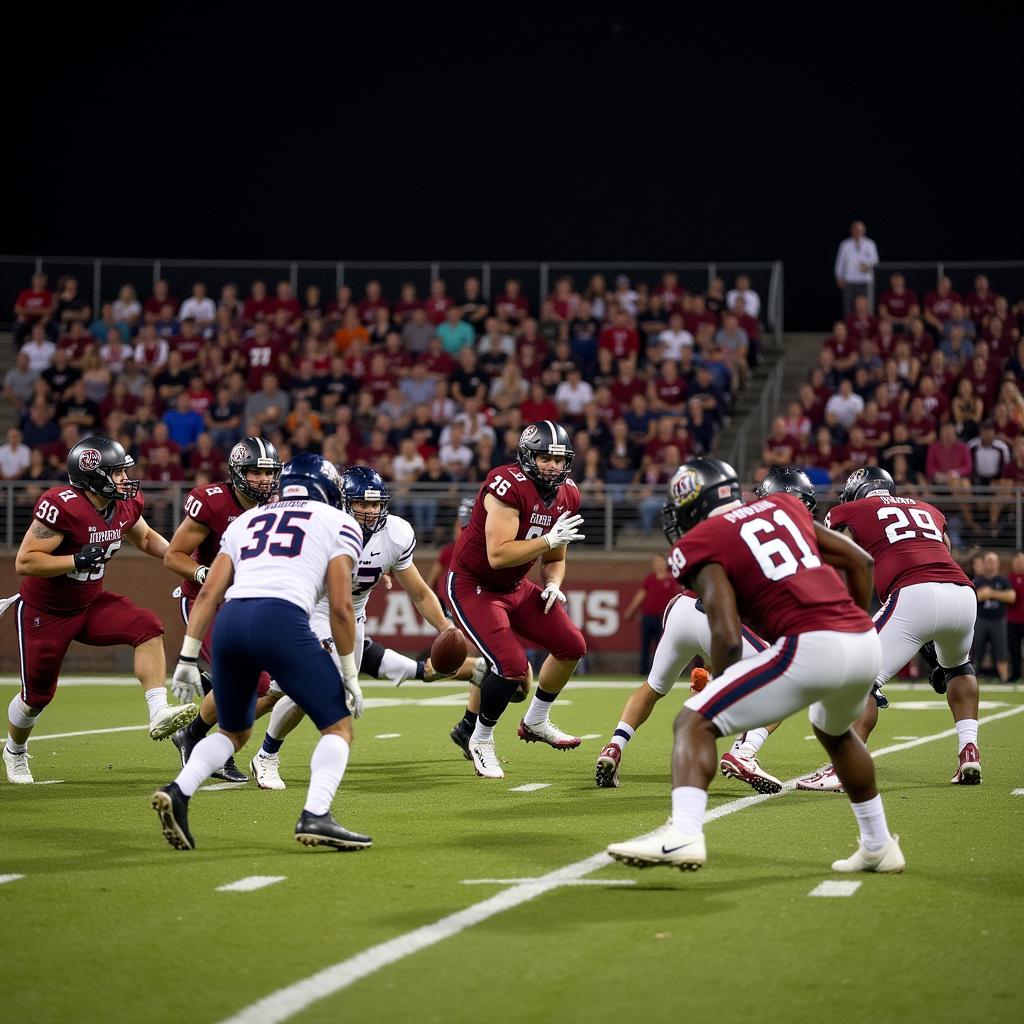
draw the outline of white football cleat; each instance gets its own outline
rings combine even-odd
[[[258,752],[249,763],[255,780],[261,789],[270,790],[286,790],[286,784],[281,778],[279,772],[279,754],[265,754]]]
[[[871,852],[866,850],[863,845],[859,845],[857,850],[850,858],[833,861],[831,870],[839,872],[855,872],[898,873],[904,870],[906,862],[899,845],[899,837],[893,835],[887,843],[877,851]]]
[[[4,743],[3,752],[3,761],[5,766],[8,782],[15,784],[33,784],[34,780],[28,762],[30,756],[27,751],[20,753],[12,753]]]
[[[189,725],[199,713],[199,708],[194,702],[182,705],[167,705],[155,713],[150,720],[149,735],[154,740],[163,740],[185,726]]]
[[[518,737],[525,742],[543,742],[558,750],[574,749],[582,743],[582,739],[566,733],[559,729],[548,721],[533,725],[527,725],[525,721],[521,721],[518,728]]]
[[[668,866],[686,870],[696,870],[703,866],[706,860],[706,846],[703,834],[685,836],[670,824],[648,837],[607,846],[607,853],[616,860],[634,867]]]
[[[811,774],[800,779],[796,783],[796,790],[838,793],[843,793],[844,791],[841,781],[836,774],[833,765],[828,765]]]
[[[474,741],[470,740],[470,752],[477,776],[492,779],[504,779],[504,773],[497,758],[493,741]]]
[[[775,794],[782,791],[782,782],[763,770],[757,760],[756,756],[745,757],[733,751],[728,751],[722,757],[720,763],[720,769],[723,776],[727,778],[735,778],[747,784],[757,792],[764,794]]]

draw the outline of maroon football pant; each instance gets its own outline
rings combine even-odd
[[[91,646],[138,646],[164,633],[163,624],[154,612],[139,607],[125,596],[103,591],[87,608],[69,615],[54,615],[32,607],[20,599],[15,607],[19,645],[23,700],[30,707],[41,710],[47,706],[54,696],[64,657],[72,641]]]
[[[449,572],[446,591],[450,606],[460,626],[485,657],[496,674],[512,679],[525,676],[528,666],[526,655],[519,636],[532,647],[546,650],[559,661],[577,661],[586,653],[586,644],[582,633],[569,617],[564,606],[556,602],[546,615],[540,587],[525,578],[511,594],[484,590],[468,577]]]

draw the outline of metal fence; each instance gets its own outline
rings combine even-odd
[[[676,271],[683,286],[692,291],[704,291],[716,276],[723,276],[730,287],[736,274],[748,273],[752,286],[764,299],[763,315],[776,345],[780,344],[783,327],[783,267],[781,261],[564,261],[323,261],[50,257],[26,255],[0,255],[0,317],[10,317],[16,293],[28,286],[32,272],[45,272],[52,287],[63,274],[77,277],[82,297],[90,297],[95,314],[103,301],[112,301],[123,284],[131,284],[142,299],[149,295],[156,280],[167,279],[171,292],[181,300],[189,295],[194,281],[203,280],[214,298],[225,283],[235,282],[244,298],[254,280],[265,280],[271,291],[278,280],[288,280],[298,296],[309,285],[319,286],[325,297],[332,296],[343,283],[351,286],[357,298],[370,278],[379,280],[386,295],[396,299],[404,282],[413,282],[423,297],[434,279],[445,278],[450,294],[458,294],[464,277],[474,275],[480,279],[485,300],[501,293],[506,278],[518,278],[535,311],[550,293],[555,280],[564,275],[572,276],[576,288],[583,290],[592,274],[603,273],[610,288],[617,274],[627,274],[633,283],[657,284],[663,272]]]
[[[574,552],[612,553],[664,552],[666,544],[661,531],[660,510],[666,499],[665,486],[605,485],[604,493],[584,493],[581,511],[585,519],[586,542],[574,546]],[[967,498],[954,498],[947,489],[932,488],[919,496],[935,504],[947,515],[949,532],[955,548],[963,552],[975,547],[1024,551],[1024,489],[976,488]],[[459,501],[477,494],[479,483],[394,486],[391,510],[412,522],[421,547],[437,547],[451,540]],[[67,484],[65,479],[51,483],[12,481],[2,483],[3,529],[0,540],[10,548],[18,545],[29,523],[36,500],[46,487]],[[167,485],[143,483],[147,522],[168,538],[181,520],[183,502],[193,485],[186,483]],[[835,490],[818,490],[820,516],[837,500]]]

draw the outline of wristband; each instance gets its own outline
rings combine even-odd
[[[358,677],[358,670],[355,662],[354,653],[349,653],[340,655],[340,661],[343,675],[346,680]]]
[[[195,637],[185,636],[183,640],[180,655],[181,660],[190,660],[194,661],[198,658],[202,644],[202,640]]]
[[[209,568],[204,565],[198,565],[193,575],[193,581],[197,583],[201,586],[204,584],[209,572]]]

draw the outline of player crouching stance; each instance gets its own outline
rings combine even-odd
[[[830,755],[851,800],[860,831],[859,847],[851,857],[833,862],[833,871],[901,872],[906,865],[896,837],[889,833],[870,755],[851,727],[864,709],[881,662],[880,644],[865,609],[870,601],[872,559],[856,544],[813,522],[806,507],[790,493],[775,494],[744,504],[734,469],[716,458],[697,458],[682,464],[668,487],[680,536],[672,550],[669,563],[676,577],[697,591],[708,615],[715,680],[687,701],[676,720],[672,767],[672,815],[668,826],[645,838],[607,847],[611,857],[634,866],[666,865],[695,870],[706,862],[706,847],[702,829],[708,788],[717,766],[716,738],[779,720],[808,705],[815,734]],[[761,634],[773,642],[768,650],[741,661],[741,615],[759,625]],[[850,591],[847,595],[835,567],[846,571]]]
[[[565,612],[566,598],[560,588],[565,576],[567,544],[582,540],[579,491],[568,475],[574,454],[566,430],[548,420],[528,425],[520,435],[517,462],[492,469],[481,488],[468,523],[457,541],[446,589],[449,604],[459,624],[487,661],[489,668],[481,683],[479,714],[468,746],[478,776],[494,779],[505,777],[494,750],[493,728],[527,678],[528,661],[516,633],[534,645],[551,651],[540,670],[536,692],[517,733],[524,742],[544,742],[556,749],[574,749],[582,740],[563,732],[549,721],[550,708],[586,651],[584,637]],[[543,590],[525,577],[539,557]]]
[[[259,675],[265,668],[308,714],[322,734],[311,759],[311,777],[306,802],[295,829],[296,839],[306,845],[327,845],[344,850],[370,847],[371,837],[348,831],[336,822],[329,811],[347,765],[353,728],[343,688],[356,687],[355,625],[350,582],[362,549],[362,534],[354,519],[342,510],[341,479],[332,465],[320,456],[304,454],[286,464],[280,478],[280,500],[242,513],[224,532],[221,549],[194,604],[175,675],[177,684],[200,688],[197,660],[202,638],[215,611],[219,617],[213,640],[213,684],[220,729],[197,744],[175,781],[155,791],[151,800],[167,842],[179,850],[195,849],[187,817],[188,801],[207,778],[243,746],[251,734]],[[308,619],[326,586],[331,633],[339,654],[343,679],[310,627]]]
[[[104,591],[105,566],[126,540],[150,556],[162,559],[168,545],[166,539],[149,527],[142,515],[144,504],[138,481],[127,478],[134,461],[115,440],[95,435],[76,444],[67,455],[69,484],[52,488],[40,496],[16,557],[16,572],[26,577],[17,596],[0,602],[0,614],[15,601],[23,691],[12,700],[8,710],[9,726],[2,757],[10,783],[33,784],[27,745],[30,733],[55,694],[62,662],[72,640],[91,646],[131,645],[134,649],[134,671],[142,684],[149,711],[151,738],[161,740],[192,720],[198,711],[195,705],[169,706],[167,702],[162,622],[152,611],[140,608],[124,596]]]

